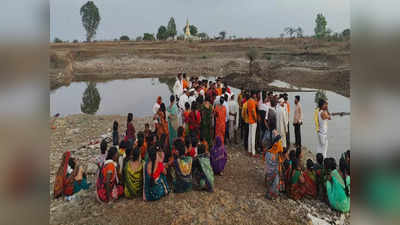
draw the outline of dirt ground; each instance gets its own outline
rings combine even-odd
[[[88,144],[92,141],[100,140],[103,135],[110,135],[113,121],[117,120],[120,125],[120,132],[125,130],[125,116],[93,116],[81,114],[58,118],[49,125],[55,125],[55,129],[51,129],[50,142],[50,224],[187,224],[317,224],[317,220],[324,220],[325,224],[349,224],[349,214],[341,214],[332,210],[324,203],[318,200],[305,199],[300,201],[294,201],[282,195],[278,200],[271,201],[264,198],[265,192],[263,181],[263,175],[264,165],[261,159],[248,157],[242,146],[236,145],[227,145],[228,159],[223,176],[217,176],[215,180],[215,192],[211,193],[194,191],[182,194],[176,194],[172,193],[157,202],[145,202],[141,199],[122,199],[112,204],[99,204],[95,198],[95,189],[93,185],[88,191],[80,191],[73,200],[69,201],[61,199],[53,200],[52,193],[54,180],[63,152],[69,150],[87,169],[89,182],[95,183],[96,166],[91,162],[99,152],[99,144]],[[137,130],[144,130],[144,124],[150,121],[150,118],[134,118],[134,124]],[[314,158],[309,150],[304,149],[306,158]]]
[[[246,74],[249,68],[246,54],[250,47],[257,49],[258,54],[257,61],[263,71],[273,70],[265,74],[271,78],[283,81],[299,87],[309,87],[334,91],[348,97],[350,96],[350,41],[334,42],[316,40],[312,38],[305,38],[287,39],[275,38],[273,39],[250,39],[215,41],[158,41],[150,42],[142,41],[82,43],[70,43],[50,44],[49,52],[50,58],[49,80],[51,90],[74,81],[123,79],[139,77],[155,77],[174,76],[179,72],[185,71],[189,76],[226,76],[232,73],[242,74],[243,81],[247,80]]]

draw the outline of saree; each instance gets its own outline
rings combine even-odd
[[[135,170],[133,170],[129,164],[130,163],[126,163],[126,165],[124,169],[124,196],[128,198],[137,197],[141,195],[143,187],[143,164],[142,164]]]
[[[213,192],[214,186],[214,174],[211,165],[209,157],[205,154],[201,154],[196,157],[193,163],[193,184],[197,189],[204,190],[204,189],[210,192]]]
[[[159,111],[158,114],[159,122],[157,128],[157,134],[160,139],[163,134],[169,135],[168,134],[168,124],[166,120],[165,121],[165,117],[164,113]]]
[[[350,208],[350,196],[347,196],[345,189],[346,185],[349,189],[349,193],[350,191],[350,177],[346,175],[346,180],[344,181],[342,177],[340,175],[337,170],[333,170],[331,173],[332,180],[330,181],[326,181],[326,189],[329,202],[331,207],[341,212],[349,212]]]
[[[227,155],[226,150],[222,142],[222,140],[220,136],[217,136],[216,138],[216,142],[210,153],[210,162],[213,170],[215,174],[218,174],[222,172],[223,171],[227,161]]]
[[[169,140],[170,148],[172,148],[173,140],[177,137],[178,121],[178,109],[176,105],[177,104],[173,104],[171,108],[171,106],[167,108],[168,114],[168,122]]]
[[[153,201],[158,200],[165,196],[169,193],[169,186],[168,188],[167,180],[164,174],[160,173],[159,176],[154,179],[154,183],[152,185],[150,181],[154,178],[151,178],[150,174],[148,174],[147,169],[149,161],[146,161],[145,165],[143,169],[144,176],[143,191],[143,200],[146,201]]]
[[[225,132],[226,126],[226,108],[222,105],[218,104],[215,108],[216,117],[215,120],[215,137],[219,136],[221,139],[222,143],[224,143]]]
[[[298,170],[295,170],[291,179],[291,182],[290,197],[296,200],[302,199],[304,196],[308,196],[312,198],[315,198],[317,194],[316,184],[315,181],[315,175],[310,172],[302,172]],[[304,183],[301,183],[299,180],[300,175],[304,177]]]
[[[113,199],[117,199],[123,195],[123,186],[119,184],[118,177],[118,173],[116,167],[117,167],[117,163],[116,163],[112,160],[107,160],[102,166],[99,171],[96,184],[96,195],[97,199],[101,202],[107,202],[111,199],[108,199],[106,187],[107,177],[107,173],[111,172],[111,189],[112,187],[111,194],[111,198]]]
[[[270,149],[266,152],[265,157],[266,164],[265,171],[265,182],[267,190],[266,197],[269,199],[273,199],[277,198],[279,194],[280,184],[280,174],[279,169],[280,165],[279,158],[279,153],[283,151],[282,142],[280,139],[279,141],[275,142]]]
[[[174,192],[178,193],[182,193],[187,192],[192,190],[192,157],[186,156],[182,156],[184,157],[179,158],[174,161],[174,172],[172,177],[174,186]]]
[[[208,144],[208,146],[212,146],[211,130],[212,128],[212,107],[210,104],[208,108],[203,105],[202,105],[200,109],[201,115],[200,135],[200,136],[204,138],[204,139]]]
[[[54,193],[53,191],[54,198],[57,198],[63,195],[72,195],[74,192],[73,180],[72,176],[68,177],[67,176],[68,162],[72,154],[68,151],[63,153],[60,166],[57,173],[54,184]]]

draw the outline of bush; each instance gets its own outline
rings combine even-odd
[[[143,39],[143,37],[142,36],[138,36],[136,39],[136,41],[142,41]]]
[[[154,34],[146,33],[144,33],[143,40],[152,41],[156,40],[155,39]]]
[[[73,43],[79,43],[79,41],[75,39],[74,41],[73,39]]]
[[[251,47],[246,54],[247,58],[251,61],[249,62],[253,62],[258,56],[258,52],[256,48],[252,47]]]
[[[54,37],[54,43],[60,43],[64,42],[60,39],[56,37],[55,39]]]
[[[120,37],[120,41],[129,41],[130,40],[128,36],[127,35],[123,35]]]

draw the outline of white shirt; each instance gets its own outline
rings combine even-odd
[[[227,102],[225,101],[224,100],[223,106],[225,106],[226,110],[226,121],[229,121],[229,107]]]
[[[196,97],[194,94],[192,97],[191,95],[188,99],[189,104],[192,105],[192,103],[196,101]]]
[[[285,106],[281,107],[283,106],[278,105],[276,110],[277,114],[277,130],[282,137],[285,137],[282,139],[286,139],[287,127],[288,122],[286,110],[285,112]]]
[[[318,115],[319,121],[319,133],[322,134],[326,135],[328,130],[328,119],[325,119],[325,120],[322,118],[321,113],[323,112],[322,109],[319,113],[319,117]]]
[[[237,102],[238,101],[232,100],[228,102],[229,106],[229,112],[235,114],[236,114],[236,121],[234,116],[230,115],[229,119],[231,120],[235,120],[235,125],[236,129],[238,128],[239,110],[239,106]]]
[[[156,102],[153,106],[153,112],[155,115],[158,111],[160,107],[160,105]]]
[[[185,94],[184,94],[180,96],[179,100],[179,104],[178,104],[180,109],[183,110],[185,109],[185,103],[189,101],[189,99],[187,95]]]
[[[179,81],[178,77],[174,85],[173,90],[174,94],[177,96],[181,96],[183,93],[183,82],[181,81]]]

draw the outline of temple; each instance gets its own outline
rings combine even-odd
[[[187,17],[186,25],[185,29],[184,40],[202,40],[198,37],[193,35],[191,35],[190,28],[189,20]]]

